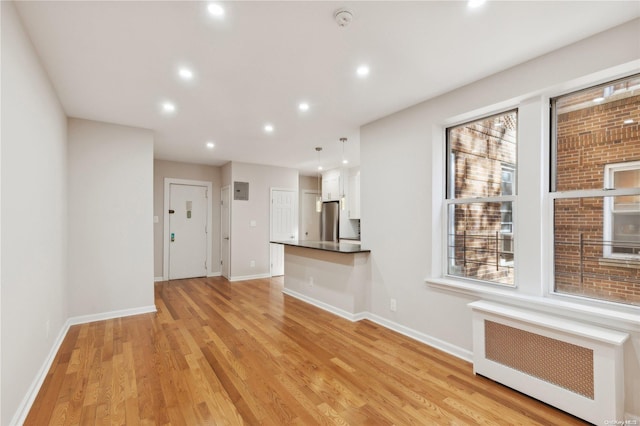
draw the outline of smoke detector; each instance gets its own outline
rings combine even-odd
[[[349,25],[353,19],[353,14],[349,9],[345,8],[340,8],[334,12],[334,20],[335,18],[337,24],[341,27],[345,27]]]

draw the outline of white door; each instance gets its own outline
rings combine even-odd
[[[169,246],[169,279],[176,279],[207,276],[207,219],[208,211],[207,188],[202,186],[171,184],[169,206],[170,211],[169,220],[170,241]]]
[[[271,241],[292,241],[297,239],[297,202],[296,191],[292,190],[274,190],[271,191]],[[280,244],[271,244],[271,276],[275,276],[284,275],[284,246]]]
[[[316,211],[316,198],[318,194],[317,192],[309,191],[304,191],[302,195],[301,206],[301,213],[300,234],[299,239],[309,241],[320,241],[320,213]]]
[[[224,186],[221,191],[221,241],[220,245],[221,249],[221,275],[228,279],[230,275],[230,205],[231,201],[230,196],[230,186]]]

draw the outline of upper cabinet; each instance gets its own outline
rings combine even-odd
[[[327,171],[322,175],[322,197],[323,201],[339,201],[343,192],[346,197],[346,209],[348,209],[348,219],[360,219],[360,167],[355,167],[344,170],[344,176],[341,176],[341,169],[335,169]]]
[[[336,201],[340,199],[340,169],[334,169],[323,173],[322,178],[322,197],[323,201]]]
[[[360,219],[360,168],[353,168],[349,169],[348,192],[349,218],[352,219]]]

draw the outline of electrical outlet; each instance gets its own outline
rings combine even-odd
[[[392,312],[396,312],[397,310],[397,303],[396,299],[392,298],[391,300],[390,298],[390,309]]]
[[[256,266],[255,261],[256,260],[251,260],[250,263],[250,267],[253,268]]]
[[[46,337],[48,338],[50,334],[50,319],[47,319],[45,323],[45,329]]]
[[[309,278],[309,287],[312,287],[310,288],[314,287],[314,279],[311,275]]]

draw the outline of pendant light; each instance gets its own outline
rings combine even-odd
[[[346,136],[339,139],[342,143],[342,158],[341,175],[340,180],[342,188],[340,200],[341,211],[346,209],[345,181],[346,176],[344,167],[348,162],[345,157],[345,153],[344,149],[345,143],[347,140]]]
[[[320,152],[321,152],[323,148],[321,147],[316,147],[315,149],[317,153],[317,160],[318,164],[317,171],[317,185],[316,208],[316,212],[321,214],[322,210],[322,197],[320,187],[320,172],[322,168],[320,164]]]

